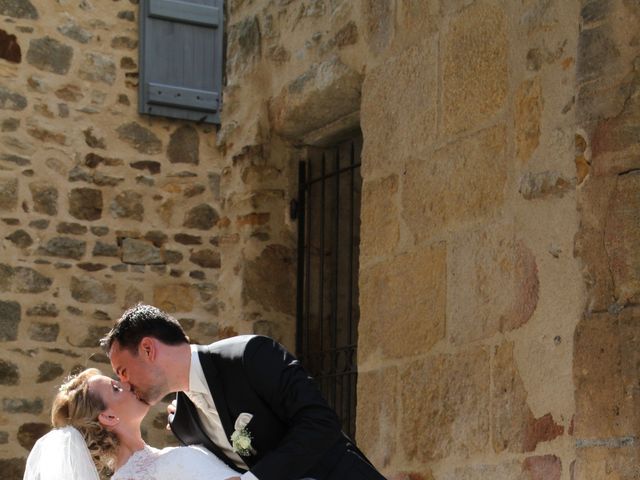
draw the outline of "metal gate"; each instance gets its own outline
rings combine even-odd
[[[361,177],[360,173],[362,137],[358,136],[331,148],[310,151],[308,159],[299,164],[297,318],[297,355],[318,384],[329,403],[339,415],[345,432],[355,437],[355,420],[357,365],[357,326],[359,318],[358,297],[358,283]]]

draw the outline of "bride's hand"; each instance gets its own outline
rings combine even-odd
[[[166,426],[166,430],[171,430],[170,425],[171,420],[172,420],[176,410],[177,401],[174,399],[171,403],[167,405],[168,422]]]

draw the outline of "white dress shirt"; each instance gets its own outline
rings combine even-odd
[[[225,432],[206,380],[200,361],[196,345],[191,345],[191,361],[189,375],[189,391],[185,392],[196,407],[200,419],[205,431],[214,444],[216,444],[234,464],[240,468],[248,470],[248,466],[234,450]],[[246,472],[240,476],[242,480],[258,480],[257,477],[250,472]]]

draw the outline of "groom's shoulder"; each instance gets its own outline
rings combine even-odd
[[[267,343],[275,343],[275,341],[269,337],[258,335],[239,335],[217,341],[205,346],[200,346],[199,349],[212,354],[230,358],[242,357],[249,347],[252,349],[259,345]]]

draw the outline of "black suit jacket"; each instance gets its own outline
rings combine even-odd
[[[342,433],[336,413],[329,407],[315,384],[296,359],[279,344],[268,337],[247,335],[230,338],[205,346],[198,346],[199,358],[227,438],[233,433],[235,420],[243,412],[254,415],[247,427],[252,436],[252,445],[257,454],[243,457],[251,472],[261,480],[296,480],[307,476],[319,479],[326,479],[348,449],[357,450]],[[177,394],[177,409],[171,424],[172,431],[183,444],[202,444],[238,471],[222,452],[205,434],[194,406],[185,394],[181,392]]]

